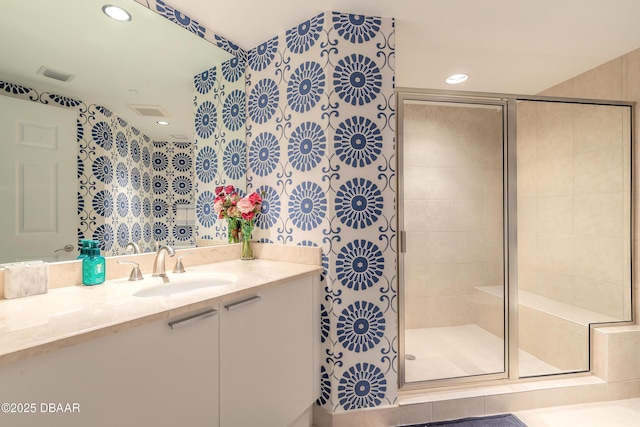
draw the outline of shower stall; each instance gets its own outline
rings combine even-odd
[[[511,379],[588,371],[590,367],[589,332],[591,325],[631,320],[631,169],[631,137],[633,105],[625,102],[484,94],[399,90],[398,95],[398,177],[400,386],[406,388],[496,379]]]

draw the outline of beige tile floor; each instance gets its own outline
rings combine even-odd
[[[433,328],[409,329],[405,330],[405,354],[414,356],[415,359],[405,361],[406,382],[412,382],[446,378],[452,378],[491,373],[504,372],[504,344],[501,339],[475,324],[457,326]],[[549,373],[559,373],[558,369],[521,350],[519,356],[521,376],[530,376],[540,372]]]
[[[633,399],[554,407],[514,412],[515,415],[529,427],[640,427],[640,398]]]

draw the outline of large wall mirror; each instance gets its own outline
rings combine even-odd
[[[133,242],[143,251],[151,251],[157,243],[182,247],[195,246],[198,240],[224,241],[225,229],[211,214],[213,188],[219,184],[232,184],[244,191],[246,177],[244,61],[204,38],[206,30],[161,0],[148,1],[149,7],[132,0],[115,1],[131,14],[130,21],[120,22],[110,19],[103,13],[104,0],[33,0],[6,4],[0,17],[0,143],[0,195],[3,201],[0,213],[0,263],[32,259],[59,261],[76,258],[79,238],[99,239],[104,255],[120,255],[130,252]]]

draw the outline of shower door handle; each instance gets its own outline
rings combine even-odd
[[[399,233],[399,249],[401,253],[406,253],[406,231],[402,230]]]

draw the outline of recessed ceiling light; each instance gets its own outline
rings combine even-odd
[[[104,13],[111,18],[118,21],[131,21],[132,17],[127,11],[122,8],[118,6],[110,5],[104,5],[102,8],[103,13]]]
[[[169,122],[165,121],[157,121],[157,124],[162,125],[169,125]]]
[[[453,74],[446,79],[446,83],[449,84],[457,84],[462,83],[468,80],[469,76],[465,74]]]

